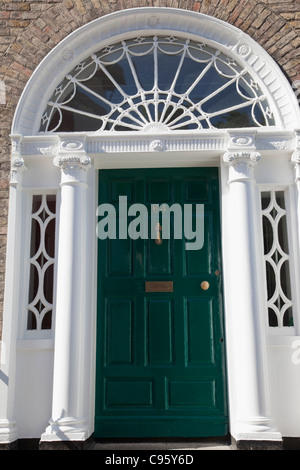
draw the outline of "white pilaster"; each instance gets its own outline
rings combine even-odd
[[[82,152],[78,154],[61,155],[53,161],[61,170],[61,204],[59,218],[60,222],[59,231],[57,290],[56,303],[54,369],[52,412],[50,423],[42,437],[42,441],[61,441],[65,440],[84,441],[89,437],[89,413],[86,406],[89,390],[85,382],[85,367],[88,367],[90,339],[86,333],[86,324],[90,324],[88,318],[91,314],[86,308],[87,249],[86,247],[87,231],[93,229],[87,225],[87,177],[91,164],[91,159]]]
[[[296,131],[296,141],[295,150],[292,155],[291,161],[294,166],[295,172],[295,183],[297,191],[297,204],[298,226],[298,230],[299,248],[300,250],[300,131]]]
[[[26,169],[23,159],[19,153],[21,137],[14,137],[12,143],[12,152],[10,186],[9,207],[6,268],[6,282],[4,308],[4,317],[1,350],[0,379],[0,443],[13,443],[17,438],[17,425],[15,417],[16,364],[17,336],[20,308],[21,277],[22,255],[22,221],[23,217],[22,204],[22,180],[23,174]]]
[[[264,340],[262,332],[262,320],[259,301],[259,280],[257,264],[257,246],[256,221],[254,168],[261,158],[260,154],[256,151],[253,145],[254,140],[249,138],[249,147],[230,150],[223,156],[223,162],[228,168],[229,200],[227,211],[226,233],[229,251],[226,256],[226,288],[227,302],[229,306],[226,313],[228,358],[228,383],[229,389],[231,433],[236,441],[249,440],[281,440],[281,435],[273,429],[272,424],[267,414],[266,383]]]

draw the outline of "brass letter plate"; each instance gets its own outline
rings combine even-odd
[[[146,281],[145,286],[145,291],[148,292],[173,292],[173,281]]]

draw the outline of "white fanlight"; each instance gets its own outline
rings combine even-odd
[[[175,131],[204,129],[272,126],[275,122],[268,100],[256,82],[241,63],[219,50],[203,43],[172,36],[147,36],[134,39],[130,38],[105,47],[96,53],[92,54],[75,66],[55,89],[49,101],[42,117],[40,130],[45,132],[54,131],[68,132],[77,131]]]

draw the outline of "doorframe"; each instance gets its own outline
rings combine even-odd
[[[219,166],[221,174],[221,199],[223,245],[224,292],[227,345],[227,355],[231,433],[237,439],[280,440],[281,436],[269,424],[269,418],[265,415],[266,385],[264,381],[249,388],[248,397],[263,395],[263,404],[254,410],[246,406],[244,415],[236,405],[240,392],[239,373],[243,371],[242,365],[235,360],[240,351],[231,347],[234,342],[235,319],[239,313],[230,285],[238,283],[239,262],[235,258],[229,220],[233,211],[237,219],[249,211],[253,214],[257,208],[254,198],[243,198],[243,204],[236,206],[232,193],[236,194],[238,182],[244,190],[243,195],[255,193],[255,164],[259,165],[257,155],[272,157],[283,156],[294,162],[298,183],[297,196],[299,201],[300,135],[300,110],[292,88],[274,61],[255,41],[235,27],[217,19],[193,12],[178,9],[150,7],[122,11],[98,19],[80,28],[65,39],[42,61],[25,88],[15,113],[11,136],[12,146],[6,280],[2,348],[6,361],[3,371],[9,378],[8,386],[1,384],[0,428],[5,442],[13,442],[17,434],[15,415],[15,386],[17,374],[17,351],[20,345],[17,329],[24,311],[18,308],[14,287],[22,284],[20,265],[24,265],[19,255],[23,248],[21,215],[24,205],[23,196],[24,190],[36,188],[62,190],[68,187],[76,191],[80,187],[82,208],[93,222],[97,203],[95,199],[96,171],[102,168],[198,166]],[[262,86],[274,106],[278,127],[224,131],[210,131],[157,134],[129,133],[102,133],[38,134],[38,125],[45,106],[46,94],[44,84],[48,83],[50,93],[63,77],[90,52],[123,38],[130,31],[140,34],[174,34],[204,40],[237,57]],[[76,332],[82,341],[85,357],[92,358],[89,373],[84,370],[84,364],[79,363],[81,381],[75,392],[80,399],[80,411],[72,408],[73,404],[64,402],[66,394],[59,395],[57,385],[62,377],[59,353],[54,361],[54,379],[51,422],[41,440],[85,440],[93,433],[93,398],[94,308],[90,299],[95,299],[95,271],[93,260],[96,248],[95,240],[86,231],[83,236],[92,241],[86,258],[80,253],[76,253],[77,269],[90,263],[93,267],[85,286],[81,301],[89,322],[82,332],[78,323]],[[70,331],[56,328],[54,352],[67,340],[71,345]],[[254,370],[258,370],[261,358],[264,371],[266,371],[265,352],[260,350],[252,356]],[[75,213],[72,222],[75,230],[81,226],[82,220]],[[59,421],[57,410],[66,408],[66,419]],[[59,239],[59,245],[68,241],[63,234]],[[259,338],[266,344],[258,322]],[[18,305],[26,305],[26,298],[19,298]],[[77,358],[70,355],[71,370]],[[73,202],[62,200],[62,207]],[[259,233],[254,228],[253,233],[258,240]],[[62,260],[59,269],[63,268]]]
[[[179,135],[161,134],[141,134],[133,136],[115,134],[113,142],[105,136],[83,133],[25,137],[13,134],[10,211],[10,233],[14,233],[15,215],[22,208],[22,193],[25,189],[42,187],[44,191],[60,187],[60,197],[63,202],[63,188],[69,185],[75,189],[83,186],[82,205],[90,221],[94,221],[98,199],[97,184],[97,170],[104,168],[125,168],[209,166],[218,166],[220,170],[221,219],[224,281],[224,312],[227,343],[226,347],[230,433],[235,439],[281,440],[281,435],[274,430],[264,412],[255,410],[256,422],[251,422],[249,409],[241,427],[236,397],[240,395],[238,377],[244,366],[236,363],[239,352],[232,348],[235,325],[235,316],[239,317],[239,309],[233,306],[234,297],[229,283],[239,283],[240,262],[234,255],[230,218],[233,212],[242,219],[249,210],[247,204],[251,203],[251,211],[258,213],[255,176],[260,164],[258,157],[276,159],[285,157],[291,161],[300,151],[299,132],[258,129],[240,129],[240,130],[209,132],[198,134],[186,132]],[[95,288],[96,271],[94,265],[96,250],[96,234],[91,235],[87,230],[85,235],[91,242],[88,247],[88,256],[83,258],[81,253],[76,253],[78,266],[92,265],[83,295],[82,304],[89,315],[88,331],[83,346],[86,355],[93,358],[90,364],[90,375],[80,391],[84,404],[82,412],[85,417],[86,429],[78,435],[77,420],[68,435],[68,439],[87,439],[93,432],[94,406],[94,360],[95,340],[94,336],[95,316]],[[9,236],[7,263],[16,268],[9,271],[14,280],[8,282],[11,286],[18,285],[20,274],[18,266],[16,243],[22,244],[22,237]],[[239,182],[252,187],[253,197],[236,207],[231,196],[231,189]],[[262,346],[254,359],[253,370],[263,367],[263,376],[267,374],[264,330],[262,325],[258,325]],[[248,390],[249,404],[253,394],[263,395],[263,410],[268,405],[267,386],[265,380]],[[42,435],[42,440],[61,440],[60,425],[52,419],[57,427],[52,426]],[[16,351],[18,340],[10,337],[9,323],[4,322],[3,337],[9,350]],[[5,315],[9,315],[14,301],[14,291],[9,287],[6,294]],[[54,351],[58,351],[57,342],[69,336],[67,332],[61,330],[59,336],[55,335]],[[61,364],[58,357],[53,373],[60,375]],[[259,242],[261,235],[256,227],[253,237]],[[16,432],[14,426],[8,436],[15,436]],[[76,216],[73,223],[82,225]],[[59,398],[53,386],[53,397]],[[7,403],[13,394],[7,392]],[[59,236],[59,245],[66,238]],[[57,215],[62,219],[61,209]],[[56,307],[56,329],[58,311]],[[296,158],[294,165],[298,168]],[[261,304],[260,311],[265,308]],[[82,337],[83,331],[78,333]]]
[[[238,351],[234,352],[232,346],[232,335],[235,328],[234,316],[240,314],[233,305],[234,299],[228,281],[239,283],[239,260],[229,252],[229,246],[233,244],[230,221],[234,201],[229,193],[239,178],[255,187],[255,176],[259,163],[258,154],[263,158],[281,158],[284,154],[289,159],[298,152],[299,132],[244,129],[239,130],[210,132],[198,134],[186,132],[179,135],[161,134],[152,135],[146,134],[135,135],[136,139],[127,135],[117,135],[113,144],[106,136],[84,133],[26,137],[18,135],[12,136],[13,143],[11,185],[11,191],[19,195],[27,188],[34,188],[42,181],[43,189],[60,187],[61,197],[63,189],[67,184],[77,189],[81,184],[84,188],[82,204],[90,221],[94,221],[98,201],[97,180],[98,170],[103,168],[125,168],[211,166],[219,166],[220,173],[221,220],[224,280],[224,310],[226,337],[226,354],[230,432],[237,439],[249,439],[280,440],[281,435],[273,430],[272,426],[266,425],[270,420],[262,411],[254,424],[248,423],[246,431],[240,429],[240,411],[236,409],[236,398],[239,394],[237,384],[242,364],[235,364]],[[87,355],[93,358],[95,345],[94,333],[96,310],[91,299],[95,299],[96,267],[90,271],[82,301],[89,314],[89,340],[83,347]],[[83,411],[87,425],[85,431],[78,437],[85,440],[93,433],[94,405],[94,359],[92,359],[89,378],[80,393],[85,397]],[[95,256],[97,252],[95,235],[87,232],[85,236],[92,241],[88,247],[88,256],[83,259],[82,254],[77,253],[79,266],[94,265]],[[262,341],[262,348],[255,360],[254,370],[262,363],[265,376],[267,371],[265,347],[266,339],[263,335],[263,326],[261,324],[259,335]],[[249,387],[248,398],[257,393],[258,388],[264,397],[263,410],[266,406],[267,385],[264,381],[258,384],[254,392]],[[42,435],[42,440],[61,440],[61,434],[51,427]],[[14,216],[21,201],[13,196],[10,200],[10,212],[11,222],[14,227]],[[19,261],[14,261],[16,249],[12,244],[14,237],[8,237],[10,250],[7,262],[12,266]],[[13,290],[8,290],[6,297],[6,311],[10,309],[10,304],[14,298]],[[233,211],[242,218],[249,208],[242,204]],[[76,423],[68,435],[69,439],[78,438]],[[54,352],[57,349],[57,340],[68,336],[67,332],[61,331],[58,339],[55,334]],[[17,285],[20,271],[17,267],[12,273],[15,278],[11,285]],[[258,211],[257,200],[253,195],[251,211]],[[11,348],[14,342],[6,338],[6,345]],[[259,241],[261,234],[255,229],[255,239]],[[54,368],[60,374],[60,359]],[[43,179],[37,179],[36,174],[41,174]],[[21,243],[21,238],[17,238],[14,242]],[[76,217],[73,224],[80,224]],[[4,323],[4,339],[7,330]],[[59,245],[63,242],[59,235]],[[63,218],[60,210],[58,217]]]

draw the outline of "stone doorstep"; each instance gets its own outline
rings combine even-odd
[[[234,450],[300,450],[300,438],[288,438],[284,437],[282,442],[268,441],[245,441],[235,442],[230,436],[223,438],[212,438],[176,440],[135,440],[111,440],[107,439],[99,440],[94,440],[92,435],[91,438],[84,442],[74,441],[40,442],[39,439],[21,439],[10,444],[4,444],[0,445],[0,450],[97,450],[110,452],[117,451],[152,451],[156,450],[165,451],[192,451],[209,450],[213,451]]]
[[[234,450],[230,445],[216,445],[212,443],[211,444],[207,443],[203,444],[197,443],[162,443],[141,443],[133,442],[131,443],[95,443],[91,450],[112,451],[127,451],[131,450],[142,451],[149,451],[160,450],[164,451],[168,450],[175,451],[187,451],[210,450]]]

